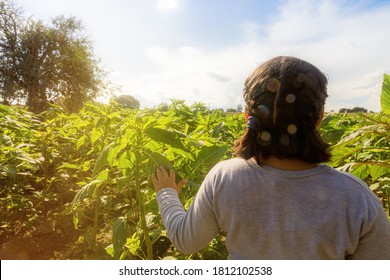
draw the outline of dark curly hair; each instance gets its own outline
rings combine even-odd
[[[298,159],[310,163],[318,163],[330,161],[330,145],[322,139],[316,127],[322,115],[327,93],[327,78],[318,68],[303,60],[294,57],[280,56],[269,60],[259,66],[255,70],[246,80],[243,95],[246,104],[245,110],[248,115],[252,116],[250,125],[240,139],[234,145],[234,155],[246,159],[254,157],[259,164],[264,159],[274,156],[280,159]]]

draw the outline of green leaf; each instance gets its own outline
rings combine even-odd
[[[23,153],[19,154],[16,158],[16,159],[29,163],[33,165],[37,164],[43,159],[39,158],[35,158],[37,159],[32,158],[26,154]]]
[[[156,166],[163,166],[170,169],[173,169],[173,167],[170,161],[164,156],[158,153],[147,150],[145,150],[145,152]]]
[[[127,238],[126,245],[131,254],[136,255],[138,250],[140,249],[140,241],[139,236],[138,238],[136,231],[132,236],[131,238]]]
[[[127,179],[127,175],[126,177],[125,175],[117,179],[116,188],[118,190],[122,190],[126,183],[128,178]]]
[[[161,142],[170,146],[176,148],[183,150],[187,150],[186,149],[183,145],[180,139],[180,135],[177,133],[173,131],[154,127],[147,127],[144,131],[146,135],[150,137],[153,140],[157,142]]]
[[[134,161],[135,156],[133,152],[126,151],[121,154],[118,161],[118,167],[124,177],[125,176],[127,175],[127,170],[133,167],[132,162],[133,161]]]
[[[98,180],[102,182],[107,180],[108,178],[109,171],[110,170],[106,169],[102,171],[96,176],[96,180]]]
[[[58,170],[65,169],[78,169],[79,166],[75,164],[67,163],[65,163],[57,168]]]
[[[174,148],[172,148],[171,151],[175,153],[175,154],[180,156],[181,157],[187,158],[191,160],[192,161],[194,161],[194,159],[193,155],[189,152],[188,152],[185,150],[178,149]]]
[[[119,217],[116,221],[114,225],[113,232],[113,237],[112,241],[113,243],[114,257],[115,259],[119,259],[123,251],[123,247],[126,243],[127,239],[127,223],[125,218],[123,217]]]
[[[78,229],[79,218],[78,211],[74,211],[73,216],[73,223],[76,230]]]
[[[78,120],[76,122],[75,120],[72,124],[72,128],[79,128],[89,126],[92,124],[88,121],[84,121]]]
[[[11,176],[20,175],[20,173],[18,173],[18,169],[14,165],[8,164],[9,165],[1,166],[0,167],[1,167],[0,171],[6,172],[5,173],[6,175],[4,176]]]
[[[373,181],[375,181],[384,176],[385,175],[390,175],[390,168],[385,166],[375,165],[374,164],[371,168],[371,176]]]
[[[91,142],[92,146],[101,136],[101,133],[95,128],[94,128],[91,133],[90,140],[91,138]]]
[[[354,175],[363,180],[369,179],[373,181],[377,180],[385,175],[390,174],[390,168],[379,164],[365,164],[364,162],[360,163],[356,163],[352,162],[353,163],[348,163],[341,168],[340,169],[340,170],[352,173]]]
[[[363,180],[367,178],[370,174],[370,169],[369,165],[352,163],[351,168],[351,173],[359,178]]]
[[[383,80],[381,98],[380,96],[381,107],[382,111],[386,114],[390,114],[390,75],[384,74],[384,78]]]
[[[107,160],[110,166],[114,166],[118,164],[118,160],[117,157],[119,153],[127,145],[123,145],[123,148],[122,145],[116,145],[115,147],[111,149],[107,157]]]
[[[79,149],[85,142],[87,138],[87,136],[83,135],[85,136],[80,137],[77,142],[76,149],[79,150]]]
[[[1,134],[1,141],[2,145],[7,146],[13,146],[13,142],[11,137],[7,135],[3,134],[2,136]]]
[[[11,109],[11,107],[4,105],[0,104],[0,112],[1,112],[8,114],[12,114],[13,113]]]
[[[198,169],[203,167],[210,168],[214,165],[221,160],[226,153],[229,147],[225,146],[203,146],[198,154],[194,164],[194,165],[192,173],[193,175]]]
[[[71,204],[72,206],[72,210],[76,205],[77,203],[81,201],[85,198],[87,197],[91,197],[95,192],[96,188],[102,183],[100,180],[94,180],[89,183],[81,188],[76,194]]]
[[[100,154],[95,164],[93,172],[93,177],[94,179],[97,174],[108,162],[107,158],[110,150],[114,143],[112,143],[104,147],[104,148]]]
[[[109,244],[111,245],[108,245],[105,249],[108,254],[112,257],[114,257],[114,251],[113,244]]]

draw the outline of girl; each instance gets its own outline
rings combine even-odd
[[[294,57],[276,57],[259,66],[247,79],[244,87],[245,110],[248,128],[240,139],[235,143],[234,152],[236,157],[219,163],[209,172],[201,186],[191,207],[185,211],[177,195],[187,180],[176,183],[175,174],[172,170],[168,173],[163,167],[158,168],[152,177],[162,218],[171,241],[178,249],[186,253],[192,253],[202,249],[222,230],[226,232],[226,245],[230,259],[390,259],[390,223],[380,201],[364,182],[347,173],[335,170],[323,163],[330,159],[329,145],[322,140],[318,131],[324,111],[327,81],[326,76],[310,63]]]

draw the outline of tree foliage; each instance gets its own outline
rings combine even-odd
[[[114,98],[115,101],[122,105],[122,107],[132,109],[139,109],[140,105],[140,102],[134,97],[130,95],[121,95],[119,96]]]
[[[21,25],[20,16],[20,11],[11,3],[7,3],[1,0],[0,5],[0,96],[2,99],[4,104],[9,104],[14,100],[19,98],[19,92],[17,89],[17,67],[18,63],[17,59],[17,43],[19,31]]]
[[[84,29],[80,21],[73,17],[66,18],[62,16],[54,18],[48,24],[32,18],[24,18],[22,14],[9,0],[0,2],[0,32],[1,36],[0,43],[0,96],[4,104],[9,104],[14,101],[25,102],[31,111],[40,112],[48,108],[49,103],[56,101],[65,107],[70,112],[78,111],[87,100],[92,100],[98,93],[100,88],[103,84],[103,72],[94,56],[91,43],[84,33]]]
[[[355,107],[351,109],[345,108],[343,108],[339,110],[339,113],[356,113],[360,112],[363,113],[367,113],[368,111],[368,110],[362,107]]]

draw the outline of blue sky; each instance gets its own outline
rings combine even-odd
[[[195,101],[203,102],[213,108],[233,108],[242,103],[242,90],[245,79],[257,65],[272,57],[279,55],[292,55],[310,61],[322,70],[329,78],[328,92],[330,96],[327,101],[326,110],[337,110],[343,107],[361,106],[376,111],[380,110],[379,100],[383,73],[390,73],[390,1],[368,0],[279,0],[273,1],[263,0],[128,0],[15,0],[16,4],[22,7],[25,13],[44,20],[60,15],[74,15],[82,21],[93,43],[96,56],[100,58],[113,83],[121,87],[122,93],[135,96],[141,103],[141,107],[152,107],[163,102],[169,102],[171,98],[184,99],[189,104]]]

